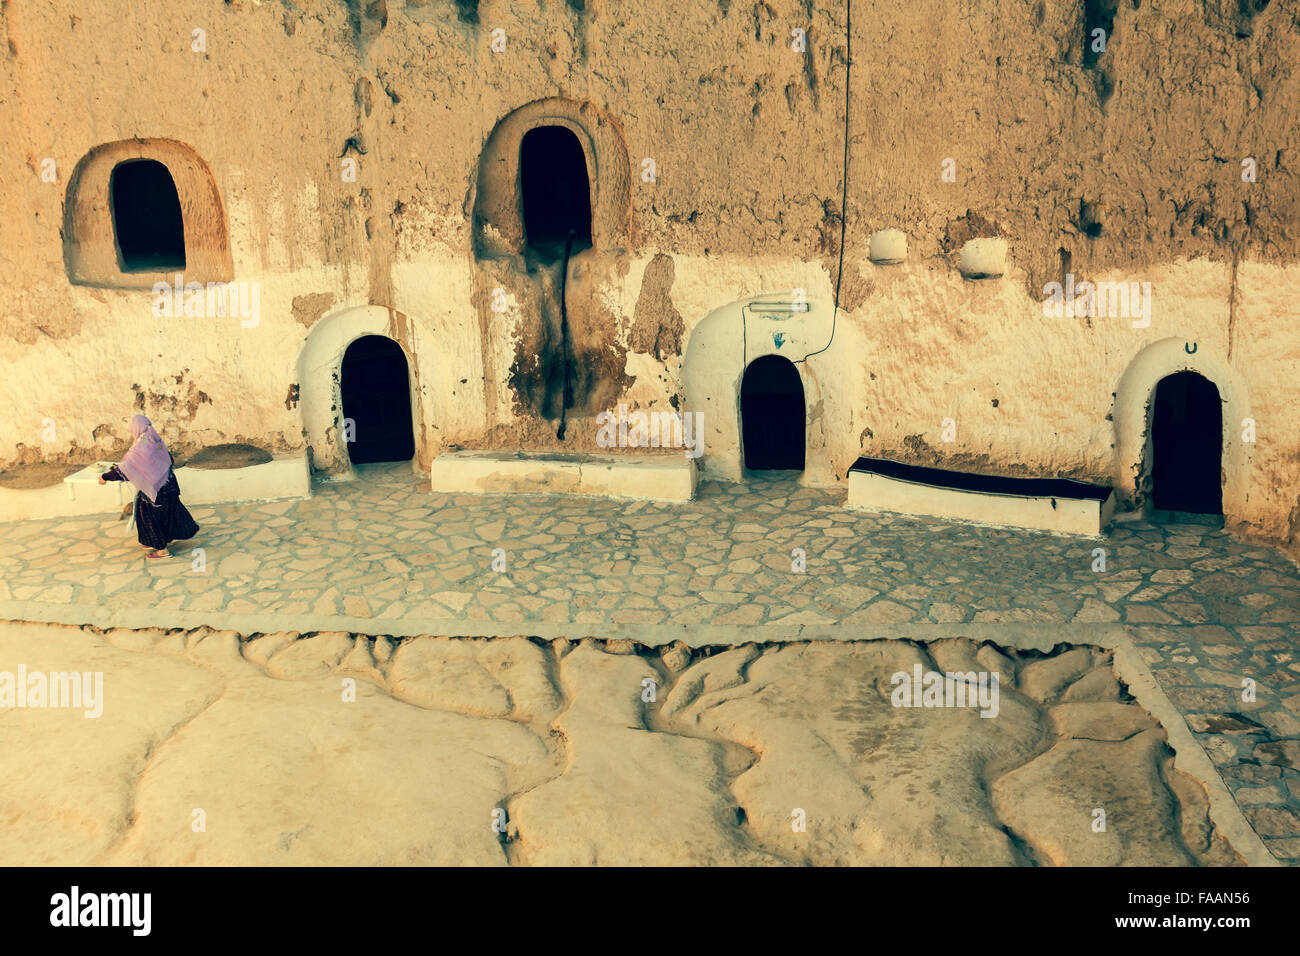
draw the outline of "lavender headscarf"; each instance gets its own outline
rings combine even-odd
[[[163,441],[145,416],[136,414],[131,420],[130,429],[135,442],[117,467],[127,479],[148,497],[151,502],[156,504],[156,496],[160,488],[166,483],[172,463],[170,455]]]

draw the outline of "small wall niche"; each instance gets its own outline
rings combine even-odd
[[[1007,249],[1007,240],[999,238],[973,238],[964,243],[959,254],[958,267],[963,278],[972,280],[998,278],[1004,275]]]
[[[907,235],[900,229],[885,229],[873,233],[870,239],[868,256],[871,262],[879,265],[898,264],[904,262],[907,257]]]
[[[1081,199],[1079,205],[1079,215],[1078,224],[1081,232],[1089,238],[1097,238],[1101,236],[1103,231],[1103,225],[1100,218],[1101,212],[1100,204],[1094,203]]]

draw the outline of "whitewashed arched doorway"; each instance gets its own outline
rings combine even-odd
[[[1194,372],[1215,388],[1222,403],[1221,431],[1222,511],[1226,519],[1241,518],[1245,513],[1254,443],[1247,440],[1252,420],[1248,396],[1241,379],[1222,357],[1207,347],[1181,338],[1167,338],[1147,346],[1134,357],[1117,383],[1112,411],[1115,439],[1114,485],[1119,497],[1136,506],[1149,506],[1152,490],[1153,444],[1157,390],[1161,382],[1183,372]]]
[[[741,392],[745,374],[755,360],[772,354],[791,361],[803,386],[805,466],[802,482],[825,486],[835,481],[821,423],[808,421],[813,409],[821,408],[823,396],[814,365],[830,338],[833,311],[829,302],[807,299],[807,311],[790,311],[790,292],[741,299],[715,310],[699,322],[690,333],[683,361],[683,377],[687,410],[703,414],[704,449],[701,459],[706,477],[727,481],[742,481],[744,474],[743,425],[741,414]]]
[[[418,369],[409,343],[409,326],[404,315],[383,307],[361,306],[344,309],[323,317],[313,325],[301,349],[297,364],[300,410],[313,469],[321,476],[334,480],[346,480],[356,476],[344,439],[344,404],[341,386],[343,361],[350,345],[366,336],[385,336],[401,347],[407,362],[409,395],[415,452],[413,468],[428,457],[417,385]]]

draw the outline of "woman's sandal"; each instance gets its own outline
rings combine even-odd
[[[171,556],[169,552],[165,550],[160,551],[158,550],[151,550],[144,556],[149,560],[156,560],[170,557]]]

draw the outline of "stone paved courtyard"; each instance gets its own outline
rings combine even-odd
[[[0,618],[115,627],[213,627],[253,633],[327,631],[393,635],[591,637],[693,647],[760,642],[964,637],[1045,651],[1058,643],[1135,646],[1169,701],[1183,714],[1252,826],[1279,861],[1300,861],[1300,573],[1284,555],[1204,526],[1118,522],[1103,539],[1078,539],[848,511],[839,492],[802,488],[788,477],[758,479],[746,485],[703,483],[697,500],[679,505],[554,496],[448,496],[425,492],[407,466],[366,466],[357,482],[316,485],[312,499],[196,508],[202,532],[167,561],[146,563],[125,521],[108,515],[0,525]],[[1255,700],[1243,699],[1243,680],[1254,681]]]

